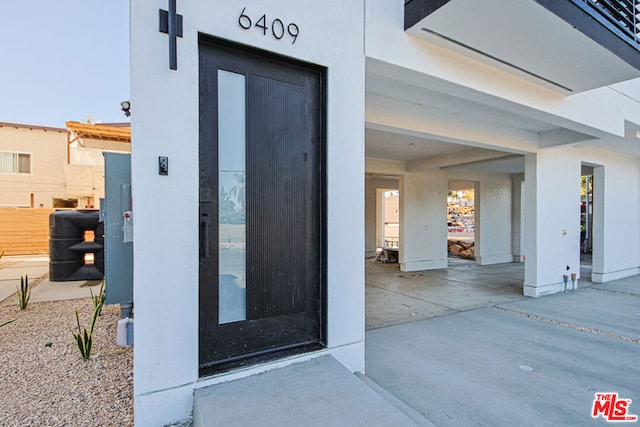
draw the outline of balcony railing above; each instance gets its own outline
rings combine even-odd
[[[570,0],[580,7],[612,31],[625,40],[640,51],[640,32],[638,26],[640,23],[638,17],[640,13],[640,0]]]

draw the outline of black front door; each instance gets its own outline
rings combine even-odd
[[[224,43],[203,38],[200,42],[200,237],[199,299],[200,370],[203,374],[322,346],[324,341],[324,150],[324,71],[318,67],[268,56]]]

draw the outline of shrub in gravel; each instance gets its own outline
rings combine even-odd
[[[89,330],[85,327],[86,328],[81,328],[79,320],[78,310],[75,309],[78,332],[77,334],[73,332],[72,333],[76,341],[77,345],[84,360],[88,360],[91,354],[91,350],[93,341],[93,335],[96,322],[100,312],[102,308],[102,303],[100,303],[94,307],[92,322]]]
[[[28,288],[28,276],[21,277],[20,287],[16,289],[18,289],[18,301],[20,309],[22,310],[26,309],[29,300],[32,292]]]
[[[98,317],[101,313],[101,309],[104,304],[105,298],[105,294],[104,289],[105,279],[103,279],[101,285],[100,291],[99,294],[93,294],[92,290],[90,288],[90,292],[93,303],[95,309],[98,309]],[[97,308],[100,307],[99,309]]]

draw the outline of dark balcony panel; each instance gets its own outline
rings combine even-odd
[[[405,0],[404,19],[404,29],[407,30],[424,18],[449,2],[451,0]]]

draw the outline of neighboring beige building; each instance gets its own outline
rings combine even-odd
[[[86,208],[97,208],[99,198],[104,197],[104,170],[102,151],[130,152],[130,131],[128,123],[108,125],[67,122],[67,128],[59,128],[0,122],[0,207]]]

